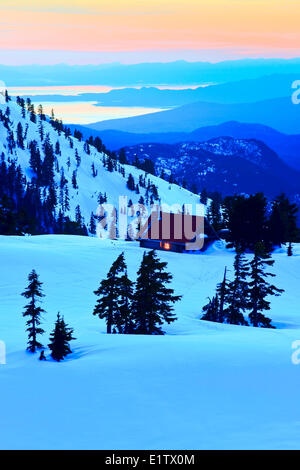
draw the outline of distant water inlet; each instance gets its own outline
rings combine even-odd
[[[164,109],[156,108],[134,107],[116,107],[96,106],[97,102],[93,102],[85,101],[81,102],[75,101],[77,102],[42,102],[44,112],[49,115],[51,114],[51,110],[54,109],[55,115],[58,119],[62,119],[64,123],[77,124],[90,124],[95,122],[113,119],[130,117],[162,111]]]
[[[100,106],[96,101],[92,101],[88,99],[88,94],[99,93],[106,93],[115,88],[104,86],[49,86],[47,87],[9,87],[8,91],[11,96],[29,96],[34,105],[42,104],[46,114],[50,115],[53,108],[56,117],[66,123],[83,125],[101,121],[121,118],[132,117],[162,111],[166,108],[155,107],[131,106]],[[83,93],[87,95],[80,100],[78,100],[79,95]]]
[[[99,85],[77,86],[46,86],[8,87],[8,91],[11,96],[18,96],[29,97],[34,105],[42,104],[46,114],[50,115],[53,108],[56,117],[62,120],[66,123],[84,125],[107,120],[131,117],[163,111],[168,108],[163,105],[154,105],[143,103],[133,103],[133,107],[127,104],[121,105],[117,98],[110,103],[106,103],[106,107],[101,105],[101,96],[113,90],[121,90],[125,87],[114,87]],[[182,86],[155,85],[156,88],[163,90],[167,89],[172,90],[182,90],[188,87]],[[140,89],[142,86],[129,87],[129,88]],[[190,89],[198,87],[189,86]]]

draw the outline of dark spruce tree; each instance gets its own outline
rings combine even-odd
[[[283,194],[282,194],[276,198],[272,205],[272,211],[270,216],[269,225],[269,232],[271,243],[276,246],[281,246],[281,244],[293,242],[299,241],[298,240],[299,231],[297,227],[297,218],[298,208],[296,204],[290,202],[288,198]]]
[[[218,193],[217,192],[210,195],[211,199],[211,203],[209,207],[207,212],[207,216],[208,220],[213,227],[215,231],[219,231],[223,227],[222,210],[221,212],[222,202],[222,196]]]
[[[166,286],[172,281],[172,275],[164,270],[168,264],[165,262],[161,262],[153,249],[149,253],[144,252],[143,258],[138,274],[134,296],[132,304],[134,319],[136,327],[136,333],[149,335],[158,334],[164,334],[161,328],[164,322],[169,324],[176,320],[173,310],[173,304],[182,298],[173,294],[174,290]]]
[[[106,319],[107,333],[111,335],[113,326],[117,326],[121,324],[120,315],[120,297],[122,293],[122,275],[126,270],[126,266],[124,257],[124,253],[121,253],[112,265],[107,275],[107,278],[101,281],[98,290],[94,291],[95,295],[99,297],[94,308],[93,315],[97,315],[101,319]]]
[[[95,235],[96,233],[96,222],[94,213],[92,211],[90,218],[89,230],[92,235]]]
[[[201,191],[200,196],[200,202],[205,205],[207,204],[208,198],[208,194],[206,189],[204,187]]]
[[[219,302],[218,295],[215,295],[211,300],[210,298],[208,304],[203,307],[203,311],[204,313],[201,318],[203,320],[221,323],[223,323],[224,319],[220,318],[219,311]]]
[[[73,329],[68,327],[68,326],[65,322],[63,317],[60,317],[60,314],[58,312],[57,318],[54,329],[50,336],[50,342],[48,346],[51,351],[51,355],[54,360],[59,362],[72,352],[70,346],[70,341],[77,339],[73,337]]]
[[[229,294],[229,282],[227,278],[227,269],[225,266],[224,274],[222,282],[217,285],[216,294],[203,308],[204,315],[200,318],[203,320],[216,322],[220,323],[224,323],[226,320],[226,307],[228,302]]]
[[[136,188],[134,179],[131,173],[130,173],[128,177],[127,183],[126,184],[128,189],[134,191]]]
[[[219,322],[223,323],[225,320],[225,315],[226,305],[228,301],[229,293],[229,283],[227,277],[227,269],[225,266],[224,274],[222,282],[217,285],[217,290],[216,288],[218,298],[219,300]]]
[[[122,164],[128,164],[128,163],[125,150],[124,148],[121,148],[119,152],[119,162]]]
[[[284,291],[267,282],[267,278],[276,276],[273,273],[265,272],[265,268],[273,266],[274,262],[265,248],[264,244],[261,242],[256,244],[253,260],[250,262],[250,266],[249,299],[249,320],[254,327],[275,328],[275,327],[271,325],[271,319],[265,316],[264,312],[270,310],[270,303],[267,299],[268,296],[277,296]]]
[[[43,345],[38,341],[37,337],[45,332],[40,326],[41,322],[41,315],[44,311],[38,304],[40,300],[44,295],[41,288],[42,284],[38,279],[38,275],[34,269],[29,275],[28,278],[29,283],[27,289],[21,295],[30,301],[25,307],[25,309],[23,313],[23,317],[29,317],[26,323],[28,335],[28,345],[27,350],[33,353],[38,349],[43,349]]]
[[[242,195],[230,196],[225,198],[223,203],[224,207],[224,219],[225,225],[229,232],[228,236],[229,246],[239,247],[243,250],[249,249],[253,250],[256,243],[262,240],[266,242],[269,238],[268,230],[267,209],[267,200],[261,192],[247,197]]]
[[[41,171],[41,166],[42,166],[40,153],[37,142],[35,140],[31,141],[30,141],[29,145],[30,153],[30,166],[37,176],[37,180],[39,184],[40,181]]]
[[[52,143],[51,145],[49,134],[47,134],[45,141],[43,145],[44,155],[44,160],[42,166],[42,184],[45,186],[49,186],[54,184],[54,153]]]
[[[119,333],[128,334],[132,334],[135,332],[135,328],[134,321],[132,313],[132,304],[134,289],[134,284],[129,278],[126,269],[123,275],[120,280],[120,286],[119,291],[120,295],[119,302],[119,314],[117,324],[117,326]]]
[[[237,247],[234,264],[234,280],[229,283],[227,299],[228,305],[225,311],[226,322],[230,324],[241,325],[247,326],[248,322],[244,319],[244,314],[248,307],[248,302],[249,292],[247,279],[249,272],[249,265],[246,261],[242,251]]]
[[[17,126],[17,143],[19,148],[24,149],[24,141],[23,128],[21,123],[19,122]]]

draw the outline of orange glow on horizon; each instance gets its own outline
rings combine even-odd
[[[102,52],[160,50],[239,50],[242,57],[249,53],[268,54],[272,51],[281,51],[281,55],[296,56],[300,48],[300,2],[296,0],[227,0],[187,0],[183,3],[178,0],[151,0],[151,2],[140,0],[118,0],[114,2],[87,0],[51,1],[47,0],[41,5],[40,1],[29,0],[24,7],[24,0],[14,0],[9,2],[9,6],[0,6],[1,18],[0,49],[13,50],[53,50]]]

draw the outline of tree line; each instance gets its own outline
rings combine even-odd
[[[139,269],[137,273],[137,279],[135,283],[130,280],[128,276],[124,253],[121,253],[112,265],[105,279],[101,281],[99,288],[94,293],[98,297],[93,313],[101,319],[105,319],[107,327],[107,333],[132,334],[160,335],[164,333],[161,327],[165,321],[168,324],[175,321],[176,317],[173,313],[173,304],[180,300],[181,296],[174,295],[174,290],[168,286],[172,279],[172,275],[164,270],[168,263],[160,261],[155,251],[152,250],[148,252],[144,252],[142,261]]]
[[[124,254],[122,252],[113,263],[107,275],[106,279],[102,280],[99,287],[95,292],[98,298],[93,314],[106,321],[107,333],[159,335],[165,334],[161,327],[165,321],[169,324],[175,321],[176,317],[173,313],[173,304],[182,297],[174,295],[174,290],[168,287],[172,279],[172,275],[165,270],[167,263],[161,262],[153,250],[148,253],[144,252],[134,289],[134,284],[128,277]],[[41,301],[44,296],[41,283],[35,270],[32,270],[28,277],[28,286],[22,294],[29,301],[24,310],[23,317],[28,318],[26,323],[28,336],[27,351],[34,353],[39,349],[41,352],[40,359],[45,361],[44,348],[40,338],[45,332],[41,326],[42,316],[45,312],[41,305]],[[58,312],[54,328],[50,336],[49,346],[53,360],[60,361],[72,352],[69,344],[73,339],[73,329],[68,326]]]
[[[253,327],[275,328],[272,324],[270,319],[264,313],[270,310],[270,302],[267,297],[280,295],[284,290],[278,288],[267,280],[276,276],[273,273],[267,272],[266,268],[273,266],[274,261],[262,242],[259,242],[255,245],[253,258],[250,262],[246,260],[244,253],[241,247],[237,247],[234,263],[234,276],[233,280],[229,281],[226,267],[222,282],[217,285],[215,294],[203,308],[203,314],[201,319],[220,323],[248,326],[250,322]],[[248,314],[249,323],[245,318],[245,314]]]
[[[39,280],[39,277],[35,270],[32,270],[28,277],[28,286],[22,294],[29,301],[23,313],[23,317],[28,318],[26,323],[28,336],[28,345],[27,350],[34,353],[38,350],[41,350],[40,360],[45,360],[44,347],[40,341],[39,336],[44,334],[45,332],[41,327],[41,317],[45,310],[40,305],[41,298],[44,297],[42,289],[42,284]],[[72,352],[69,345],[70,341],[74,340],[73,333],[73,329],[68,327],[64,320],[64,318],[58,313],[54,328],[50,336],[50,341],[48,346],[51,351],[51,355],[53,359],[59,362]]]
[[[244,195],[238,195],[228,196],[224,198],[218,193],[207,193],[204,189],[200,196],[200,201],[204,204],[208,204],[207,213],[207,217],[214,229],[226,238],[229,247],[234,247],[239,246],[241,249],[253,251],[256,244],[262,240],[267,250],[283,244],[288,244],[290,256],[292,253],[292,243],[300,241],[300,231],[298,227],[298,207],[296,203],[291,202],[285,194],[281,194],[272,201],[268,201],[264,194],[260,193],[248,196]]]

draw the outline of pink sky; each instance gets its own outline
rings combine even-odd
[[[0,63],[96,63],[117,61],[128,63],[143,61],[166,61],[179,59],[194,60],[219,60],[248,57],[295,57],[300,55],[300,0],[159,0],[116,0],[112,1],[86,0],[46,0],[42,2],[34,0],[11,0],[7,6],[0,6]]]

